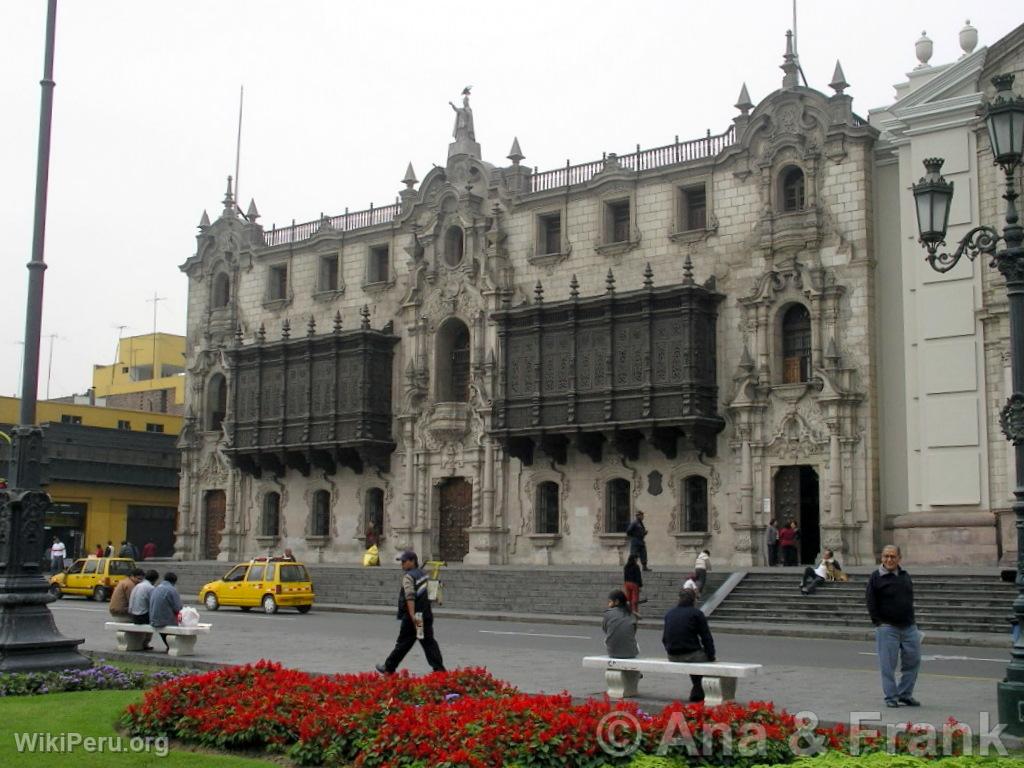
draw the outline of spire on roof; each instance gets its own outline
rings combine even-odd
[[[745,116],[754,106],[751,101],[745,81],[742,85],[738,100],[734,106]]]
[[[792,30],[788,30],[786,34],[787,39],[783,65],[780,67],[784,73],[782,89],[791,89],[798,86],[798,67],[793,49],[793,35]]]
[[[204,209],[198,226],[200,229],[204,229],[210,226],[211,223],[208,214],[206,210]]]
[[[413,187],[418,181],[411,162],[409,162],[405,175],[402,181],[408,189],[412,189]]]
[[[225,216],[237,216],[237,211],[232,189],[232,176],[227,176],[227,186],[223,202],[224,208],[222,215]]]
[[[255,223],[260,216],[256,206],[253,198],[251,198],[246,214],[246,219],[251,223]]]
[[[844,90],[850,86],[845,80],[845,76],[838,58],[836,64],[830,87],[835,90],[837,95],[843,95]]]
[[[525,159],[525,155],[521,151],[517,136],[514,138],[513,143],[507,158],[511,160],[514,166],[518,166],[521,160]]]

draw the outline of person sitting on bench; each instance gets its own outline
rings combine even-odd
[[[715,647],[706,617],[695,605],[696,595],[690,590],[684,589],[679,592],[679,601],[677,606],[668,611],[664,620],[663,643],[670,662],[715,662]],[[690,675],[692,685],[689,699],[691,703],[703,702],[705,697],[702,685],[702,676]]]

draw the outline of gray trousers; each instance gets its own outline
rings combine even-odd
[[[692,662],[690,663],[708,662],[707,654],[702,650],[696,650],[688,653],[676,655],[668,654],[669,661],[683,663]],[[705,696],[702,684],[702,676],[696,675],[690,675],[691,681],[691,689],[689,701],[693,703],[703,701]]]

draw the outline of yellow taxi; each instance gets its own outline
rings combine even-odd
[[[221,606],[238,606],[245,612],[259,605],[267,615],[276,613],[279,607],[294,607],[301,613],[307,613],[311,608],[315,597],[312,582],[304,564],[278,557],[261,557],[235,566],[221,579],[206,584],[200,589],[198,597],[207,610],[214,611]]]
[[[80,595],[102,602],[108,599],[117,583],[130,575],[136,567],[135,560],[128,558],[91,556],[79,559],[63,571],[50,577],[50,592],[57,597],[68,595]]]

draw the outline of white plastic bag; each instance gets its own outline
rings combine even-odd
[[[180,626],[185,627],[194,627],[199,625],[199,614],[196,608],[189,606],[184,606],[180,612]]]

